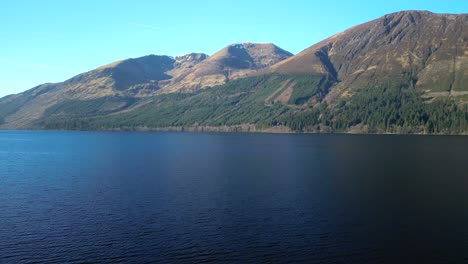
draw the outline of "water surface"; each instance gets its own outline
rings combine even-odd
[[[468,262],[468,137],[313,135],[164,133],[50,132],[1,131],[0,139],[0,262],[14,263],[23,262],[71,263],[94,262],[146,262],[187,263],[222,262],[245,263],[251,262],[362,263],[402,262],[457,263]]]

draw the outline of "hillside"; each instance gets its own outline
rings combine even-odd
[[[337,34],[314,45],[295,56],[283,61],[264,71],[263,73],[284,73],[288,74],[317,73],[327,74],[336,80],[336,84],[326,99],[330,101],[350,96],[358,89],[391,82],[414,87],[420,91],[424,92],[424,97],[430,98],[449,96],[464,102],[468,101],[468,15],[436,14],[423,11],[405,11],[386,15],[378,19],[359,25]]]
[[[92,100],[107,97],[117,97],[134,98],[130,101],[162,93],[193,91],[211,86],[223,84],[227,81],[241,77],[271,65],[293,55],[271,44],[263,44],[245,43],[231,45],[218,52],[211,57],[205,54],[195,53],[175,57],[150,55],[139,58],[118,61],[78,75],[66,81],[59,83],[40,85],[20,94],[5,97],[0,100],[0,128],[27,128],[34,127],[33,123],[42,117],[46,109],[56,104],[69,100]],[[122,103],[112,107],[113,110],[122,110],[128,107],[128,103]]]
[[[193,91],[204,87],[220,85],[232,80],[246,76],[288,58],[292,56],[292,54],[272,44],[241,43],[228,46],[224,48],[183,74],[177,75],[164,87],[165,92]]]
[[[47,109],[45,116],[35,124],[37,128],[46,129],[96,130],[168,130],[246,131],[307,132],[402,133],[435,134],[468,134],[468,105],[458,105],[448,98],[437,99],[430,103],[425,102],[418,91],[413,89],[402,89],[390,86],[374,87],[361,90],[353,96],[352,103],[343,99],[338,105],[331,107],[324,101],[318,102],[312,107],[303,102],[313,99],[317,101],[322,99],[327,86],[326,75],[300,75],[271,74],[262,76],[237,79],[226,84],[192,93],[179,93],[163,94],[143,99],[139,102],[127,102],[128,98],[109,97],[92,100],[69,100]],[[123,103],[134,103],[131,111],[111,111],[110,106]]]
[[[295,56],[271,44],[242,43],[228,46],[211,56],[194,53],[179,57],[151,56],[117,62],[77,76],[63,83],[41,85],[23,93],[0,99],[0,128],[65,129],[154,129],[227,130],[317,132],[452,134],[468,134],[468,15],[435,14],[423,11],[406,11],[386,15],[378,19],[356,26],[313,45]]]

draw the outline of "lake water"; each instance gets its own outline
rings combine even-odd
[[[256,263],[260,262],[353,263],[459,263],[468,261],[468,137],[314,135],[165,133],[47,132],[1,131],[0,136],[0,263],[38,262],[57,263],[91,262],[106,263],[129,262],[202,263],[209,262]]]

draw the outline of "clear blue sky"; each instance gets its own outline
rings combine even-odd
[[[355,1],[320,1],[300,0],[268,1],[256,0],[215,1],[173,0],[169,1],[143,0],[122,1],[88,0],[71,1],[59,0],[1,0],[0,11],[0,30],[2,37],[0,44],[0,96],[23,91],[42,83],[63,81],[77,74],[117,60],[153,54],[164,55],[180,55],[192,52],[202,52],[210,55],[228,44],[239,42],[271,42],[291,52],[296,53],[327,37],[360,23],[377,18],[388,13],[404,10],[426,10],[438,13],[468,13],[468,4],[462,0],[410,0],[377,1],[373,0]]]

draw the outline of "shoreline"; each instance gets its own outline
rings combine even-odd
[[[294,131],[287,127],[282,126],[263,128],[258,128],[254,125],[237,125],[235,126],[190,126],[186,127],[182,126],[176,127],[161,127],[157,128],[143,127],[102,128],[98,129],[54,129],[32,128],[0,128],[0,131],[48,131],[91,132],[176,132],[199,133],[241,133],[264,134],[285,134],[336,135],[396,135],[419,136],[468,136],[468,133],[457,134],[449,133],[441,133],[437,134],[420,132],[416,133],[403,133],[379,131],[366,132],[352,129],[348,131],[332,131],[331,129],[319,130],[298,131]]]

